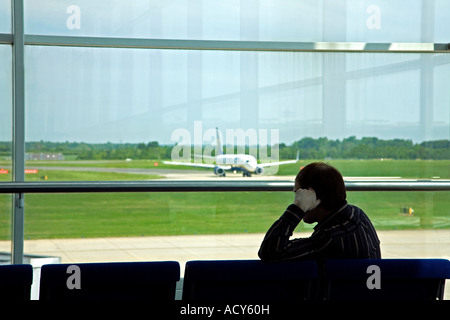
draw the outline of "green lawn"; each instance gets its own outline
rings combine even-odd
[[[136,193],[96,194],[30,194],[26,196],[25,237],[30,239],[47,238],[65,238],[160,235],[245,233],[265,232],[291,202],[294,194],[287,192],[248,193],[223,192],[219,193]],[[378,230],[433,228],[450,228],[450,210],[447,205],[450,192],[427,193],[423,192],[350,192],[348,196],[349,202],[359,206],[365,210]],[[4,228],[10,221],[2,221],[1,238],[6,239],[10,232]],[[401,214],[404,206],[411,207],[415,210],[412,216]],[[309,231],[314,226],[302,224],[298,227],[300,231]],[[7,199],[3,204],[6,208],[10,207],[10,203]]]
[[[25,239],[133,236],[195,234],[220,234],[265,232],[291,202],[294,196],[291,192],[204,192],[200,193],[150,193],[78,194],[26,194],[25,199]],[[433,228],[450,228],[450,192],[348,192],[348,199],[350,203],[360,206],[369,216],[378,230]],[[398,176],[423,179],[437,175],[443,178],[448,178],[450,161],[329,161],[334,165],[346,176]],[[141,180],[157,178],[158,176],[124,174],[120,173],[62,171],[51,170],[40,170],[37,175],[26,175],[29,180],[39,180],[46,175],[49,181],[61,180]],[[0,239],[9,239],[11,224],[11,195],[0,195]],[[311,231],[313,226],[300,223],[298,231]],[[404,207],[415,209],[413,215],[406,215],[402,213]],[[297,170],[295,165],[290,168],[290,172]]]
[[[212,234],[258,232],[264,232],[292,200],[292,194],[283,192],[261,193],[233,193],[161,193],[137,194],[129,193],[107,194],[72,194],[44,195],[32,194],[26,195],[25,237],[29,239],[48,238],[64,238],[160,235],[195,234]],[[349,192],[349,202],[363,208],[372,220],[378,230],[410,229],[429,228],[450,228],[450,211],[448,207],[449,192],[422,193],[418,192]],[[9,235],[10,213],[10,196],[2,195],[1,200],[3,211],[0,231],[2,239],[7,239]],[[413,207],[414,216],[401,214],[403,206]],[[312,226],[301,224],[298,228],[302,231],[311,230]]]
[[[326,162],[335,167],[341,172],[343,176],[352,177],[371,177],[375,176],[390,177],[397,177],[417,179],[431,179],[437,177],[441,179],[450,179],[450,160],[382,160],[327,160]],[[298,172],[299,166],[298,164],[279,166],[278,175],[294,175]],[[300,167],[316,160],[299,160]]]

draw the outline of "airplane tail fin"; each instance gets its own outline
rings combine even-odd
[[[216,156],[218,155],[222,155],[223,153],[223,148],[221,142],[218,128],[216,126],[216,139],[217,143]]]

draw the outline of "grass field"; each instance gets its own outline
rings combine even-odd
[[[385,177],[398,177],[416,179],[429,179],[433,178],[450,179],[450,160],[433,161],[433,160],[388,160],[328,160],[326,162],[335,167],[341,172],[343,176],[352,177],[374,177],[378,176]],[[298,171],[298,165],[293,165],[279,166],[278,175],[295,175]],[[302,166],[314,161],[324,161],[322,160],[308,160],[299,162]]]
[[[230,192],[206,193],[145,193],[85,194],[27,194],[25,198],[25,239],[133,236],[196,234],[221,234],[265,232],[291,202],[294,195],[290,192]],[[362,208],[369,216],[378,230],[434,228],[450,228],[450,192],[348,192],[348,201]],[[438,176],[442,179],[450,179],[450,161],[337,161],[328,161],[340,170],[344,176],[398,176],[406,178],[429,179]],[[39,170],[39,174],[27,175],[27,180],[40,180],[46,175],[49,181],[86,180],[146,180],[160,177],[155,176],[109,172],[85,172],[46,170]],[[0,239],[9,239],[11,222],[11,195],[0,195]],[[123,161],[102,163],[76,163],[80,166],[104,167],[154,168],[154,161]],[[311,162],[307,161],[295,165],[283,167],[278,174],[295,175],[299,166]],[[303,231],[311,231],[313,226],[300,223],[298,230]],[[403,207],[414,208],[413,215],[403,214]],[[57,166],[69,165],[61,162]],[[1,175],[4,180],[9,175]],[[168,168],[162,165],[158,168]]]

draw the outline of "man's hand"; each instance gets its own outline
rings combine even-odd
[[[296,205],[305,212],[306,212],[315,208],[320,204],[321,200],[316,198],[316,195],[314,190],[310,188],[308,189],[300,189],[300,188],[295,192],[295,196],[294,203]]]

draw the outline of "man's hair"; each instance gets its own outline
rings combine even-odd
[[[314,162],[301,169],[296,177],[295,181],[297,186],[303,189],[311,188],[315,191],[317,198],[321,200],[321,205],[325,208],[331,210],[335,210],[346,201],[346,190],[343,178],[340,172],[333,167],[325,163],[319,162]]]

